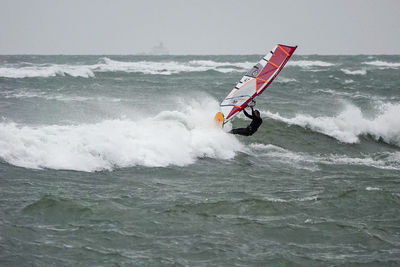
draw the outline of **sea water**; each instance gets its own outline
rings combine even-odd
[[[0,56],[0,266],[11,266],[298,266],[398,266],[400,262],[400,56],[317,56],[294,56],[272,84],[257,100],[256,108],[260,110],[264,123],[252,137],[233,136],[227,133],[229,129],[246,126],[250,122],[241,114],[221,130],[214,126],[213,117],[219,110],[219,104],[242,76],[261,56],[38,56]]]

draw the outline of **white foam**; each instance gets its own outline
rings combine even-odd
[[[210,60],[194,60],[186,62],[174,61],[118,61],[105,57],[100,59],[99,63],[88,65],[47,64],[39,64],[30,66],[18,67],[4,67],[0,68],[0,77],[15,78],[45,77],[62,76],[68,75],[74,77],[83,77],[85,78],[94,77],[96,72],[118,72],[139,73],[150,74],[169,75],[184,72],[199,72],[212,70],[224,73],[229,72],[244,72],[252,66],[252,63],[248,62],[218,62]]]
[[[32,91],[28,91],[21,89],[13,91],[6,91],[0,92],[0,94],[4,96],[6,98],[22,98],[20,99],[28,98],[42,98],[48,100],[56,100],[66,102],[74,101],[79,102],[95,101],[108,102],[120,102],[121,100],[120,98],[104,97],[100,96],[94,97],[89,97],[73,95],[57,94],[44,92]]]
[[[285,152],[289,151],[281,147],[270,144],[250,143],[252,144],[248,145],[253,149],[255,150],[259,150],[261,151],[265,150],[270,151],[276,151]]]
[[[0,77],[13,78],[19,78],[42,77],[52,77],[57,75],[62,76],[68,75],[74,77],[83,77],[85,78],[94,77],[94,74],[92,70],[89,66],[81,65],[57,65],[40,65],[28,67],[0,67]]]
[[[212,70],[225,73],[226,72],[242,72],[246,70],[251,67],[251,62],[240,62],[236,63],[226,62],[217,62],[209,60],[194,60],[187,62],[170,61],[160,62],[148,61],[126,62],[114,60],[107,58],[103,58],[104,63],[97,66],[96,71],[113,71],[134,72],[138,72],[146,74],[156,74],[169,75],[178,73],[183,72],[200,72],[205,71]]]
[[[205,67],[209,68],[228,67],[234,67],[240,69],[242,70],[240,71],[245,71],[252,67],[255,64],[251,62],[217,62],[210,60],[193,60],[188,62],[190,63],[188,64],[195,66]]]
[[[264,197],[265,200],[272,202],[284,203],[295,202],[303,202],[312,201],[316,201],[318,200],[318,196],[316,195],[312,195],[314,196],[310,196],[299,198],[292,198],[286,199],[271,197]]]
[[[255,143],[249,145],[250,149],[259,153],[264,156],[269,157],[268,161],[275,161],[281,163],[285,165],[290,165],[292,168],[309,170],[310,171],[315,171],[319,169],[315,164],[316,160],[314,157],[304,153],[297,153],[274,145],[268,144],[267,145],[261,144],[253,144]]]
[[[349,143],[358,143],[360,135],[371,135],[377,140],[381,138],[386,142],[400,146],[400,122],[399,118],[400,110],[400,104],[382,104],[377,112],[376,116],[372,118],[367,118],[359,108],[349,103],[342,112],[336,116],[332,117],[327,116],[315,117],[308,115],[299,114],[292,118],[285,118],[278,113],[262,112],[265,116],[291,124],[297,125],[318,132],[328,135],[337,139],[342,142]]]
[[[253,62],[221,62],[210,60],[173,61],[119,61],[105,57],[100,59],[98,63],[90,65],[47,64],[30,64],[30,66],[16,67],[4,67],[0,68],[0,77],[15,78],[44,77],[63,76],[68,75],[74,77],[82,77],[86,78],[95,77],[95,72],[118,72],[139,73],[150,74],[169,75],[184,72],[200,72],[212,70],[223,73],[232,72],[244,72],[253,66]],[[298,66],[303,68],[322,67],[327,67],[336,65],[332,63],[321,61],[299,60],[301,61],[289,61],[288,66]],[[279,82],[292,82],[292,79],[280,79]]]
[[[327,67],[334,66],[335,64],[327,62],[321,61],[315,60],[317,61],[303,60],[298,60],[296,61],[290,61],[288,62],[288,66],[295,66],[304,68],[319,67]]]
[[[199,68],[173,61],[165,62],[142,61],[132,62],[126,62],[122,61],[112,60],[108,58],[103,58],[104,63],[96,65],[96,71],[103,72],[122,72],[135,73],[154,74],[169,75],[181,72],[203,71],[208,70],[205,68]]]
[[[396,161],[389,160],[394,153],[390,153],[386,152],[387,153],[378,153],[370,155],[364,155],[364,157],[350,157],[343,155],[331,155],[320,158],[320,163],[326,164],[345,165],[352,165],[365,166],[372,167],[380,169],[395,170],[400,170],[400,160]]]
[[[333,154],[323,155],[319,154],[313,155],[307,153],[291,151],[274,145],[254,144],[250,144],[249,147],[258,154],[257,156],[268,156],[271,162],[271,158],[286,165],[289,165],[294,168],[315,171],[319,169],[316,164],[337,165],[345,165],[366,166],[381,169],[396,170],[400,170],[400,152],[388,152],[376,153],[368,155],[364,155],[361,157],[350,157],[346,155]]]
[[[365,69],[357,70],[341,69],[342,72],[348,75],[365,75],[367,74],[367,70]]]
[[[372,65],[372,66],[376,66],[384,68],[398,68],[400,67],[400,63],[396,63],[383,61],[379,60],[374,60],[376,61],[363,62],[363,64]]]
[[[366,187],[366,190],[369,191],[380,191],[383,190],[377,187]]]
[[[322,93],[320,92],[328,94],[341,96],[350,97],[354,96],[354,94],[353,93],[343,92],[335,90],[329,89],[319,89],[314,92],[318,93]]]
[[[275,81],[275,82],[282,83],[288,83],[297,82],[297,80],[292,78],[287,78],[279,76],[278,76],[276,80]]]
[[[344,98],[342,99],[349,99],[347,98],[354,99],[366,99],[370,100],[372,99],[378,103],[384,104],[385,102],[384,101],[389,99],[386,97],[376,95],[372,95],[360,92],[361,91],[352,91],[346,92],[329,89],[319,89],[314,91],[316,92],[314,93],[323,93],[330,94],[336,96],[340,96]],[[345,80],[345,84],[350,84],[354,82],[353,80]],[[395,100],[396,98],[391,97],[390,100]]]
[[[399,162],[400,164],[400,152],[394,152],[396,153],[391,153],[387,156],[389,157],[387,158],[389,162]]]
[[[350,79],[348,79],[344,80],[345,85],[346,84],[349,84],[354,83],[354,80]]]
[[[6,162],[18,166],[30,168],[41,168],[64,169],[84,171],[108,170],[118,167],[126,167],[138,165],[152,167],[163,167],[171,165],[183,166],[194,163],[197,159],[205,157],[221,159],[230,159],[234,157],[236,152],[243,149],[243,145],[232,135],[226,133],[214,125],[212,118],[218,108],[218,102],[208,99],[203,102],[194,102],[176,110],[164,111],[153,117],[142,120],[134,121],[126,119],[106,120],[99,123],[91,124],[67,125],[48,125],[38,126],[22,125],[11,122],[0,122],[0,158]]]

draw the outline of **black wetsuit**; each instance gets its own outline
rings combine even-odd
[[[262,119],[254,114],[254,111],[252,107],[252,115],[248,114],[245,109],[243,111],[245,115],[246,116],[252,120],[251,124],[245,128],[232,129],[230,132],[230,133],[235,134],[247,136],[250,136],[256,132],[261,124],[262,124]]]

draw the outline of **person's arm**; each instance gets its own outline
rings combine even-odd
[[[251,119],[253,119],[254,113],[254,111],[252,107],[251,106],[252,111],[252,115],[248,114],[246,110],[244,108],[243,110],[243,114],[244,112],[245,116]]]

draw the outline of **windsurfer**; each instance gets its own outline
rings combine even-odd
[[[234,134],[246,136],[250,136],[254,134],[258,129],[261,124],[262,124],[262,120],[260,116],[260,112],[258,110],[254,110],[253,107],[251,105],[252,115],[248,114],[244,108],[243,110],[243,114],[244,112],[245,116],[253,120],[252,121],[246,128],[241,128],[233,129],[229,132],[232,134]]]

